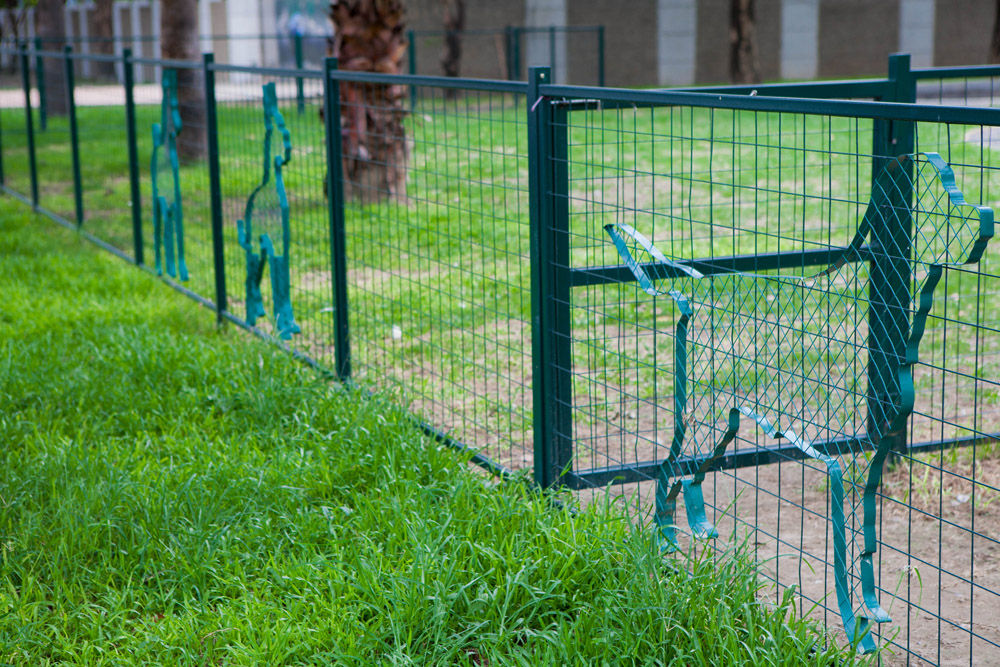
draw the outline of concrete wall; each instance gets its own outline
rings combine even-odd
[[[990,43],[997,8],[994,0],[938,0],[935,13],[934,40],[934,66],[956,66],[988,63]]]
[[[819,7],[818,75],[822,78],[849,76],[885,75],[887,68],[887,57],[898,50],[899,32],[899,0],[822,0]]]
[[[657,84],[657,45],[656,0],[568,0],[568,25],[605,25],[605,65],[606,85],[616,87],[648,86]],[[568,33],[567,38],[568,82],[582,85],[596,85],[598,66],[597,38],[595,33]],[[627,5],[627,11],[623,11],[623,5]]]
[[[463,41],[463,51],[461,75],[474,78],[503,78],[506,60],[502,35],[469,35]],[[505,0],[501,2],[493,2],[486,0],[466,0],[466,30],[502,29],[509,25],[520,25],[524,24],[525,0]],[[407,28],[414,30],[443,30],[443,12],[440,0],[407,0]],[[417,59],[417,73],[425,75],[439,76],[443,74],[440,62],[444,42],[440,36],[420,36],[416,37]]]

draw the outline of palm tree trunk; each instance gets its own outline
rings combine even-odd
[[[183,161],[202,160],[207,153],[206,111],[202,72],[200,68],[177,70],[177,95],[183,130],[177,140],[178,155]],[[197,63],[200,59],[200,46],[198,36],[198,21],[197,0],[173,0],[161,11],[161,50],[163,59],[183,60]]]
[[[403,119],[406,113],[404,102],[407,92],[404,86],[342,82],[340,87],[344,161],[345,194],[365,202],[377,201],[385,197],[405,198],[407,150]],[[329,51],[339,59],[339,68],[346,70],[398,74],[402,72],[403,57],[407,46],[404,34],[404,13],[402,0],[331,0],[330,15],[335,27],[335,35]]]

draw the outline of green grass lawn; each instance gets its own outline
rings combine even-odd
[[[598,664],[832,664],[838,658],[810,623],[796,618],[792,595],[776,606],[765,602],[753,568],[736,553],[712,562],[703,556],[663,559],[617,510],[596,504],[576,514],[551,508],[519,484],[499,485],[475,472],[455,453],[420,436],[400,410],[378,397],[367,400],[329,384],[281,352],[236,330],[217,332],[211,315],[153,278],[100,252],[7,198],[0,201],[0,255],[5,303],[0,315],[0,539],[0,663],[21,665]]]

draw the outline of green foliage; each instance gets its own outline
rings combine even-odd
[[[33,665],[590,664],[836,664],[842,659],[809,622],[798,618],[791,594],[771,605],[753,567],[738,553],[662,558],[612,503],[574,512],[555,510],[520,484],[497,485],[471,470],[457,454],[420,436],[400,412],[381,399],[365,399],[330,385],[282,353],[240,333],[216,332],[210,315],[145,274],[90,249],[9,201],[0,201],[0,262],[4,267],[5,308],[0,312],[0,598],[0,662]]]

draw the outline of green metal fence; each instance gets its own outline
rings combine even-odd
[[[836,640],[886,648],[883,660],[989,664],[1000,659],[999,576],[990,563],[1000,544],[1000,413],[1000,316],[991,305],[1000,291],[990,217],[1000,191],[1000,110],[991,108],[997,68],[910,70],[907,56],[893,56],[886,79],[679,91],[639,91],[554,85],[548,68],[534,68],[527,82],[344,73],[329,59],[323,71],[273,69],[120,57],[124,86],[97,89],[74,82],[74,63],[89,56],[22,49],[22,90],[0,98],[0,179],[3,191],[166,280],[230,322],[247,327],[353,386],[390,392],[414,414],[414,423],[447,446],[473,449],[478,465],[503,476],[532,473],[538,486],[574,488],[584,503],[609,493],[654,533],[665,553],[678,547],[724,551],[736,540],[750,539],[777,596],[793,588],[802,612],[822,618]],[[59,60],[67,75],[67,115],[49,115],[43,132],[31,60]],[[157,85],[136,85],[132,73],[137,66],[155,69]],[[416,90],[412,112],[385,105]],[[364,119],[366,130],[352,131],[345,119]]]

